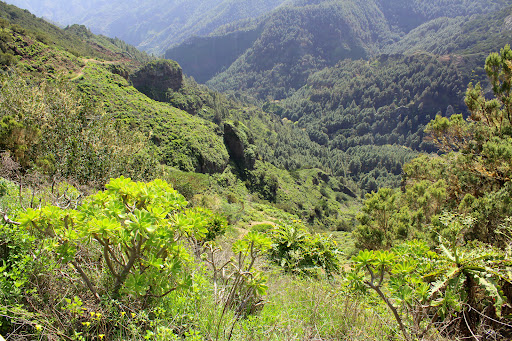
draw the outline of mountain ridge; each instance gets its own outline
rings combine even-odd
[[[215,0],[177,0],[164,2],[159,0],[147,1],[143,3],[134,0],[124,1],[117,0],[107,2],[99,0],[85,3],[78,0],[46,2],[26,0],[8,0],[9,3],[28,9],[33,13],[63,25],[82,24],[90,28],[93,32],[119,38],[129,43],[156,55],[161,55],[169,47],[184,40],[193,35],[206,35],[218,28],[233,21],[248,18],[254,18],[279,6],[288,0],[245,0],[241,2],[237,0],[224,0],[220,3]]]

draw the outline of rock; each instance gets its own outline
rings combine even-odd
[[[503,28],[504,31],[512,31],[512,15],[508,16],[507,16],[504,21]]]
[[[167,100],[167,93],[169,90],[176,91],[182,87],[183,81],[183,76],[181,67],[175,61],[167,60],[156,60],[146,64],[140,69],[130,76],[130,80],[135,88],[149,97],[155,100],[163,102]]]
[[[108,67],[109,71],[122,77],[127,80],[129,80],[129,75],[130,77],[129,71],[127,68],[121,65],[117,64],[110,64],[112,65],[108,65]]]
[[[224,142],[228,150],[230,157],[240,169],[253,169],[256,160],[256,156],[252,144],[253,142],[248,130],[243,124],[237,122],[235,123],[226,122],[224,125]]]

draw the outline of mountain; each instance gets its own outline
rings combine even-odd
[[[221,33],[207,37],[192,39],[167,51],[166,57],[175,58],[197,79],[202,81],[214,75],[206,84],[221,91],[244,92],[265,103],[262,109],[292,121],[306,132],[312,140],[331,149],[344,151],[350,159],[347,171],[362,188],[370,192],[382,178],[375,167],[386,169],[386,178],[394,168],[387,162],[400,160],[389,156],[380,161],[378,155],[388,155],[384,148],[389,145],[402,146],[415,150],[434,151],[434,146],[424,140],[426,124],[438,114],[468,113],[463,101],[466,85],[471,81],[482,81],[486,88],[485,73],[480,63],[489,52],[498,50],[511,40],[512,8],[504,1],[404,1],[377,1],[344,2],[324,1],[296,1],[291,5],[280,8],[260,20],[227,28]],[[217,54],[230,58],[216,58]],[[239,51],[250,45],[243,53]]]
[[[222,94],[194,81],[175,60],[157,59],[120,40],[96,35],[80,24],[61,29],[19,8],[0,2],[0,263],[0,333],[8,339],[210,340],[287,339],[341,340],[355,338],[376,340],[407,339],[459,339],[487,335],[494,340],[512,339],[510,266],[512,173],[512,51],[508,45],[487,57],[483,71],[483,51],[510,39],[512,7],[494,8],[487,13],[473,1],[363,1],[295,1],[264,17],[236,22],[218,28],[208,37],[190,39],[184,54],[220,46],[205,69],[213,76],[218,63],[230,89]],[[467,16],[436,17],[444,3],[447,13]],[[476,84],[485,72],[490,81]]]
[[[364,192],[357,183],[364,175],[348,173],[347,168],[352,156],[312,141],[308,133],[287,120],[247,102],[243,97],[227,97],[198,84],[184,75],[177,62],[155,59],[119,40],[94,35],[84,27],[76,25],[61,29],[16,7],[0,2],[0,66],[3,70],[0,74],[0,148],[19,170],[44,182],[54,179],[68,179],[81,186],[101,187],[110,178],[122,175],[142,180],[158,177],[172,180],[175,186],[190,199],[202,192],[222,193],[223,208],[230,220],[237,221],[241,211],[253,214],[267,205],[280,214],[293,214],[312,225],[336,229],[345,225],[342,212]],[[381,184],[397,185],[402,164],[416,154],[398,147],[390,146],[385,152],[367,150],[367,160],[376,166],[365,165],[364,169],[377,168],[379,173],[365,178],[364,183],[371,180],[374,188]],[[15,176],[1,164],[0,171],[8,177]]]
[[[166,53],[167,58],[175,59],[195,78],[201,81],[208,79],[207,84],[221,91],[242,90],[260,99],[284,99],[305,84],[307,77],[312,73],[335,64],[342,59],[368,59],[383,53],[402,53],[406,50],[398,48],[424,27],[435,24],[436,20],[448,20],[462,22],[481,20],[474,18],[503,9],[507,3],[502,1],[405,1],[368,0],[364,1],[324,1],[296,1],[254,21],[208,37],[196,38],[169,49]],[[446,32],[446,39],[460,41],[465,35],[460,37],[455,33],[463,31]],[[443,45],[453,46],[456,42],[450,41]],[[472,30],[467,22],[465,32]],[[439,46],[444,46],[438,41]]]
[[[487,13],[475,14],[471,16],[441,17],[429,21],[417,27],[409,32],[398,41],[384,48],[382,53],[397,53],[410,54],[420,51],[425,51],[439,55],[455,54],[468,56],[479,54],[481,59],[492,51],[495,51],[509,43],[512,36],[512,6],[505,6],[504,8]]]
[[[136,81],[167,67],[161,62],[151,65],[110,65],[105,74],[101,65],[90,71],[90,77],[109,78],[109,72],[121,75],[142,92],[157,101],[150,105],[130,95],[119,93],[125,86],[96,89],[102,82],[77,79],[81,90],[105,102],[111,113],[142,128],[143,132],[151,136],[151,144],[157,147],[160,163],[185,170],[212,173],[220,172],[233,161],[240,177],[249,183],[267,179],[258,186],[270,200],[276,200],[277,195],[268,190],[273,181],[271,176],[258,175],[250,169],[259,160],[290,171],[305,168],[317,167],[351,185],[353,192],[374,190],[383,185],[397,185],[400,180],[401,165],[418,150],[432,150],[433,146],[423,141],[425,124],[438,113],[465,112],[462,99],[466,83],[482,75],[482,69],[477,67],[480,56],[473,53],[480,49],[474,41],[493,49],[509,36],[506,23],[511,10],[498,1],[414,1],[402,3],[382,0],[342,1],[288,1],[271,12],[257,18],[233,22],[216,28],[209,36],[193,38],[166,53],[176,52],[178,62],[184,71],[218,89],[231,91],[233,95],[228,97],[220,96],[185,77],[176,86],[152,88]],[[450,51],[459,54],[436,56],[439,51],[422,47],[437,30],[444,28],[440,47],[452,46]],[[169,112],[161,103],[189,113],[177,121],[169,116],[156,125],[151,110]],[[96,37],[81,26],[72,26],[64,31],[77,35]],[[262,110],[248,104],[246,94],[258,98],[257,103],[267,102]],[[460,28],[453,33],[472,33],[457,37],[448,35],[455,22]],[[238,142],[229,139],[230,131],[238,131]],[[231,129],[233,122],[241,122],[243,129]],[[197,134],[192,128],[194,124],[205,129]],[[197,142],[194,136],[210,136]],[[419,39],[425,30],[429,33],[424,40]],[[439,22],[448,22],[449,26],[435,26]],[[182,123],[169,126],[165,121]],[[206,132],[213,129],[217,137]],[[169,70],[182,70],[170,65]]]
[[[107,1],[103,0],[84,1],[82,0],[58,1],[22,0],[9,0],[8,2],[22,8],[27,9],[36,15],[58,23],[62,25],[83,24],[96,33],[119,38],[146,51],[159,55],[171,46],[181,42],[193,35],[208,35],[220,26],[241,20],[255,18],[272,10],[287,0],[150,0],[146,1],[124,0]]]

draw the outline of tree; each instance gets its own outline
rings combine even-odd
[[[441,178],[445,181],[449,207],[462,212],[475,214],[479,218],[473,226],[473,230],[468,232],[475,238],[500,245],[504,240],[493,232],[503,219],[512,212],[503,201],[510,192],[512,173],[512,97],[511,89],[512,79],[512,51],[508,44],[498,53],[491,53],[485,63],[485,68],[491,84],[494,96],[491,100],[486,97],[480,84],[469,84],[465,98],[465,102],[471,114],[466,120],[461,114],[453,115],[449,118],[438,116],[427,126],[426,130],[432,141],[445,153],[439,158],[442,162],[436,162],[439,168],[428,174],[419,167],[411,165],[404,167],[407,181],[412,182],[422,179],[434,182]]]

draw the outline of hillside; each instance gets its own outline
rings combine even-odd
[[[184,44],[173,47],[166,52],[166,57],[177,60],[196,79],[203,80],[214,75],[207,84],[223,91],[230,90],[243,90],[260,99],[283,99],[305,84],[308,75],[325,67],[334,65],[339,61],[345,59],[368,59],[382,53],[401,53],[406,51],[392,46],[398,46],[412,37],[412,30],[441,18],[465,21],[471,20],[473,24],[466,24],[466,32],[484,32],[486,28],[481,22],[488,18],[469,18],[474,15],[479,16],[492,13],[505,7],[507,2],[453,1],[440,3],[435,1],[417,2],[391,2],[370,0],[372,1],[324,1],[306,2],[296,1],[289,5],[275,10],[270,14],[259,19],[238,27],[233,27],[224,33],[190,41]],[[224,59],[212,58],[205,60],[204,47],[210,48],[214,57],[220,51],[229,58]],[[469,39],[457,35],[455,31],[447,31],[454,40]],[[461,43],[449,41],[450,45]],[[416,45],[416,50],[422,48]]]
[[[439,55],[455,54],[468,55],[481,54],[479,55],[484,56],[510,41],[512,28],[511,24],[512,20],[512,8],[509,5],[501,10],[469,17],[462,16],[450,17],[442,17],[425,23],[412,30],[399,41],[383,49],[383,53],[401,53],[410,54],[419,51],[425,51]]]
[[[348,167],[344,171],[364,189],[370,191],[390,179],[397,181],[400,174],[391,164],[401,164],[402,156],[399,152],[389,154],[383,149],[390,145],[407,147],[413,150],[434,151],[435,147],[424,140],[426,124],[438,114],[468,113],[462,99],[467,84],[471,81],[485,81],[485,73],[480,63],[486,54],[503,46],[512,37],[509,25],[511,10],[504,2],[493,2],[485,6],[478,2],[459,1],[447,3],[427,2],[407,2],[407,6],[401,3],[375,2],[342,2],[319,1],[314,4],[309,2],[279,9],[258,23],[251,22],[241,28],[232,27],[227,34],[196,39],[169,50],[167,56],[175,56],[200,80],[218,72],[207,84],[223,91],[247,93],[261,101],[264,110],[290,120],[307,132],[311,140],[330,149],[344,151],[349,159]],[[225,58],[204,59],[206,49],[216,56],[217,46]],[[241,48],[253,44],[228,67],[225,61],[231,61]],[[369,149],[381,161],[377,162],[367,154]]]
[[[34,140],[28,139],[24,148],[6,143],[2,148],[16,155],[23,149],[23,161],[15,157],[14,161],[22,164],[25,172],[40,172],[49,177],[72,176],[78,183],[100,185],[110,177],[123,174],[142,179],[185,172],[212,174],[209,183],[219,183],[218,191],[231,193],[238,203],[251,195],[298,216],[319,227],[338,228],[345,218],[334,212],[346,209],[361,192],[356,184],[359,174],[350,177],[344,168],[348,162],[345,154],[312,141],[307,133],[272,113],[267,113],[239,99],[228,98],[199,85],[183,75],[178,63],[161,60],[142,61],[152,59],[143,53],[136,54],[139,60],[130,59],[131,46],[93,34],[78,25],[62,30],[11,6],[0,3],[0,13],[6,13],[2,38],[5,54],[4,68],[16,67],[15,71],[27,77],[27,84],[20,80],[13,83],[12,88],[30,89],[30,81],[48,89],[52,88],[49,81],[54,80],[63,84],[63,91],[81,103],[82,113],[72,117],[77,120],[82,115],[95,124],[81,132],[87,136],[77,144],[71,139],[60,146],[52,144],[53,152],[42,148],[43,141],[36,137],[39,130],[33,131]],[[35,118],[28,112],[22,115],[12,113],[28,130]],[[102,157],[103,152],[116,149],[123,150],[124,161]],[[44,161],[44,168],[41,163],[46,152],[62,155],[62,159]],[[108,134],[101,131],[102,124],[120,131],[108,139]],[[388,179],[385,166],[381,181],[396,183],[397,173]],[[17,104],[6,101],[6,119]],[[27,108],[33,105],[28,94],[20,105]],[[29,19],[30,31],[20,28]],[[107,140],[90,141],[95,134]],[[58,134],[53,128],[48,128],[46,134]],[[4,133],[9,136],[11,130],[9,122]],[[79,164],[82,159],[89,159],[87,166]],[[44,42],[55,38],[55,43],[50,46]],[[36,40],[34,36],[47,36],[46,40]],[[202,184],[197,191],[209,191]]]
[[[182,42],[191,36],[202,35],[207,35],[223,25],[240,20],[255,18],[268,12],[282,4],[286,0],[225,0],[221,1],[213,0],[188,0],[158,1],[154,0],[141,2],[132,0],[126,1],[110,1],[98,0],[85,2],[80,0],[43,2],[36,0],[11,0],[7,2],[22,8],[27,9],[38,16],[46,18],[62,25],[82,24],[89,28],[95,33],[118,38],[153,54],[160,55],[171,46]]]
[[[488,54],[486,50],[510,38],[511,9],[499,1],[448,0],[408,1],[351,1],[294,0],[266,15],[217,27],[210,37],[190,39],[182,55],[213,52],[210,59],[197,55],[210,75],[220,63],[226,72],[214,76],[235,87],[223,94],[195,82],[175,60],[154,58],[119,40],[95,35],[84,26],[74,25],[61,29],[19,8],[0,2],[0,318],[0,340],[205,340],[228,341],[263,340],[510,340],[512,336],[512,205],[512,50],[508,44]]]
[[[307,130],[314,141],[344,150],[362,145],[398,144],[417,150],[429,150],[428,145],[423,142],[423,131],[426,124],[439,113],[446,114],[457,112],[465,112],[466,108],[461,98],[469,79],[460,71],[468,61],[461,57],[440,57],[424,53],[419,53],[410,56],[390,55],[381,55],[369,61],[342,61],[335,66],[312,74],[303,88],[279,104],[282,108],[280,114],[294,121]]]
[[[260,25],[260,34],[250,47],[233,62],[227,69],[210,80],[207,84],[222,91],[237,89],[243,90],[258,98],[282,99],[304,84],[309,74],[346,58],[354,59],[365,58],[380,48],[382,41],[393,40],[392,33],[386,23],[385,18],[373,0],[354,2],[340,2],[326,1],[313,5],[285,7],[272,13]],[[172,49],[165,54],[170,58],[175,57]],[[214,37],[209,39],[219,39]]]

